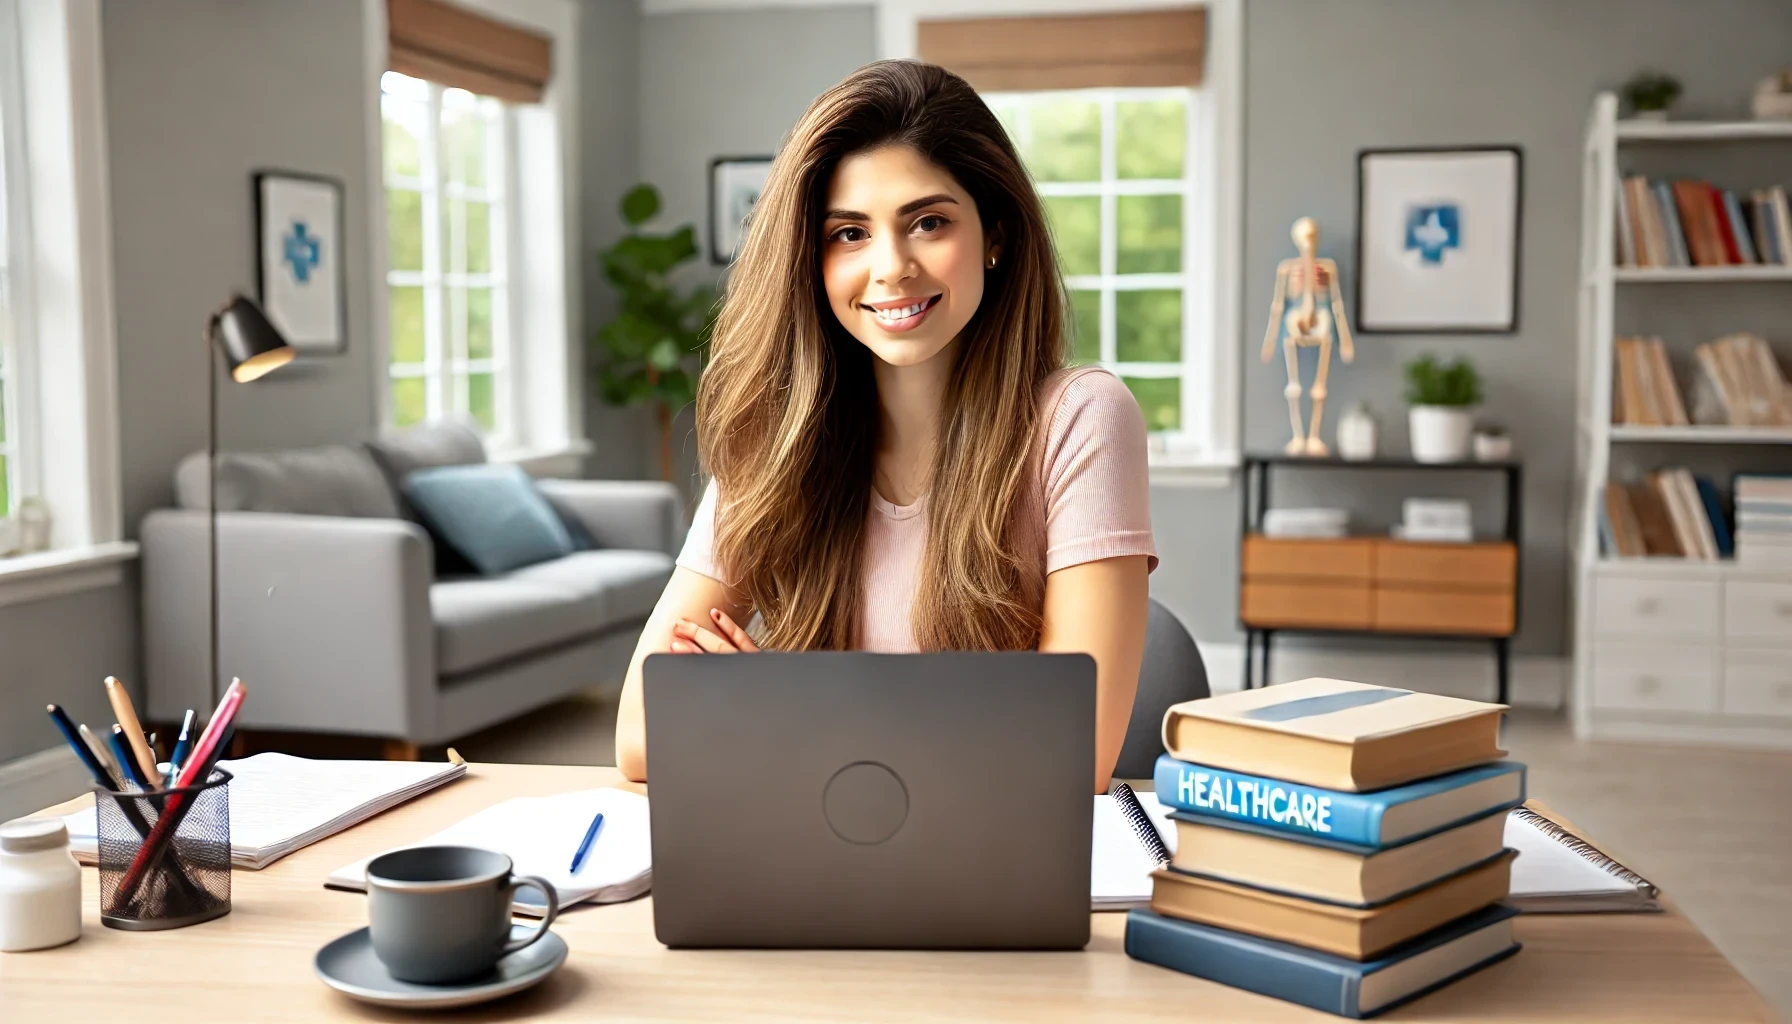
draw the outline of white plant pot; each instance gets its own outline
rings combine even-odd
[[[1473,409],[1465,407],[1437,406],[1412,406],[1409,413],[1410,442],[1413,458],[1421,463],[1437,463],[1461,461],[1469,456],[1473,423]]]

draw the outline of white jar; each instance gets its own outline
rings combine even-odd
[[[78,939],[81,931],[81,872],[69,850],[67,829],[59,819],[19,819],[0,826],[0,951],[14,952],[59,946]]]

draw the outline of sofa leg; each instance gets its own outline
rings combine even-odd
[[[420,753],[418,745],[410,741],[399,739],[386,739],[384,743],[384,759],[395,761],[416,761],[420,759]]]

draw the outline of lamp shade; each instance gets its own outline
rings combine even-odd
[[[224,355],[233,380],[244,383],[257,379],[293,360],[296,353],[256,304],[244,296],[238,295],[216,316],[214,336]]]

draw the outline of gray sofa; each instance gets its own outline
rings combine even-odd
[[[239,720],[240,728],[368,735],[411,744],[437,744],[470,733],[578,691],[619,686],[641,628],[668,578],[684,531],[680,497],[670,484],[633,481],[541,481],[539,486],[562,516],[585,529],[594,547],[493,578],[437,571],[432,539],[403,498],[396,484],[411,468],[485,461],[478,435],[462,426],[444,423],[371,443],[262,454],[221,454],[218,466],[219,678],[241,677],[250,689]],[[185,459],[176,473],[177,508],[153,511],[142,522],[142,613],[149,715],[159,722],[178,721],[188,707],[209,713],[208,660],[207,460],[201,452]]]

